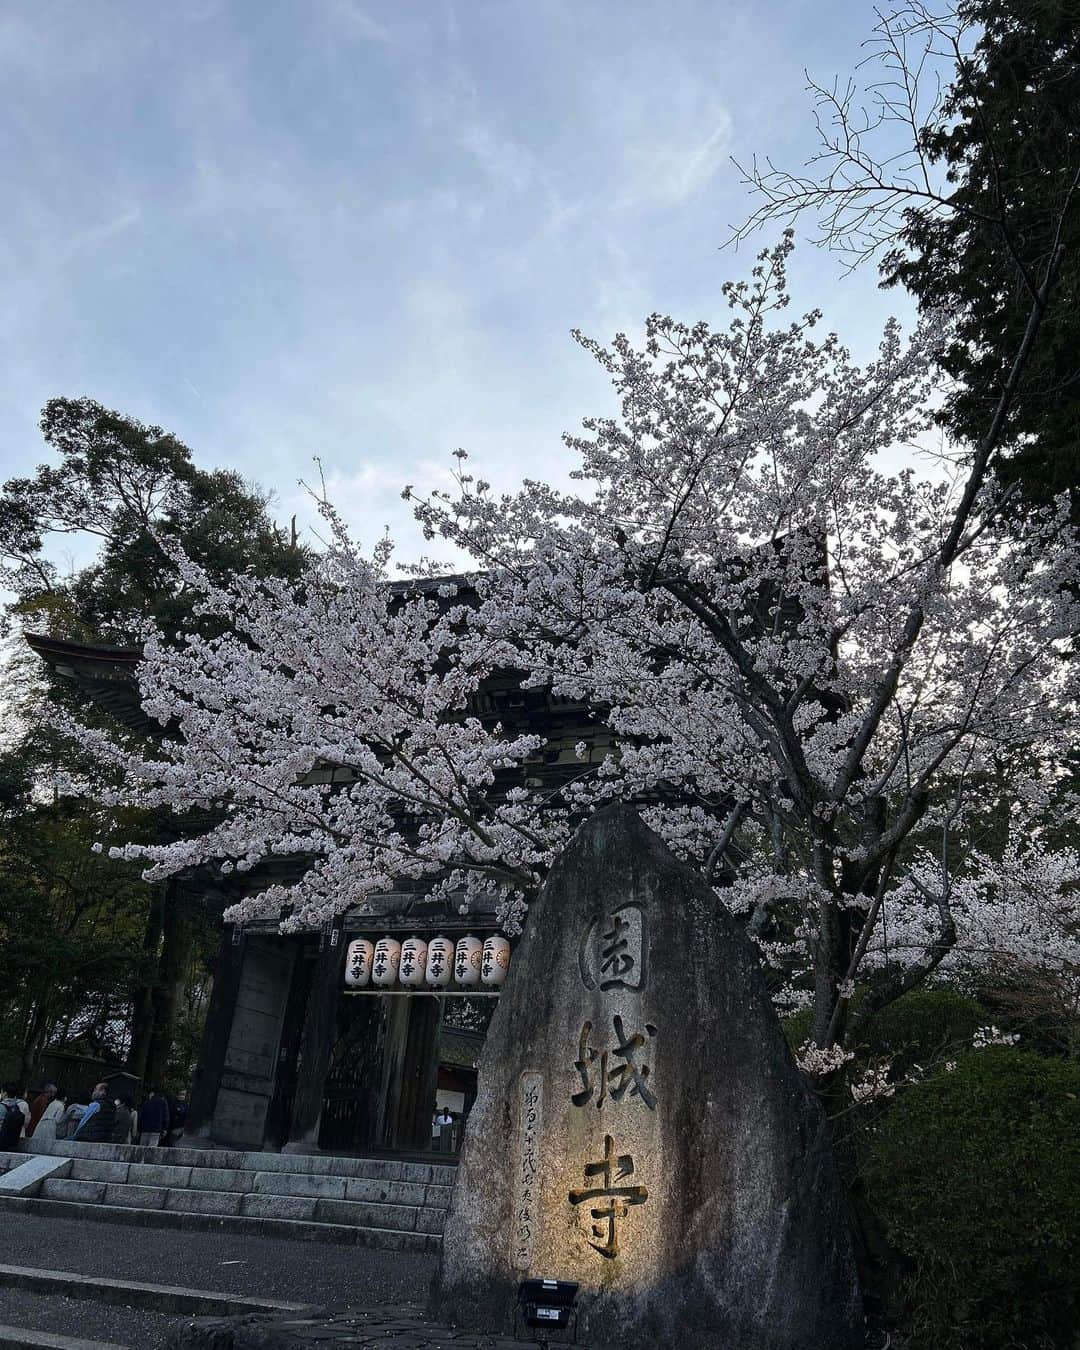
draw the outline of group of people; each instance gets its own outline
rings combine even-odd
[[[89,1101],[67,1100],[55,1083],[47,1083],[27,1100],[13,1083],[5,1085],[0,1094],[0,1152],[16,1149],[19,1138],[35,1138],[40,1142],[56,1139],[70,1139],[85,1142],[137,1143],[150,1146],[174,1144],[182,1133],[187,1109],[184,1097],[168,1098],[159,1087],[152,1088],[136,1111],[131,1096],[112,1094],[107,1083],[101,1082],[95,1086]]]

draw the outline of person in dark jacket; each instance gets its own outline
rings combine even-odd
[[[170,1114],[168,1104],[159,1087],[153,1087],[149,1097],[142,1103],[138,1113],[138,1141],[141,1146],[158,1146],[170,1125]]]
[[[106,1083],[98,1083],[95,1087],[91,1101],[72,1137],[79,1142],[112,1142],[116,1123],[116,1106],[110,1098]]]
[[[131,1099],[127,1097],[120,1097],[115,1100],[116,1120],[112,1137],[113,1142],[128,1144],[134,1142],[136,1123],[136,1117]]]

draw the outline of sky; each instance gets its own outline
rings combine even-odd
[[[776,240],[778,227],[737,252],[722,245],[755,205],[731,160],[763,156],[797,169],[816,146],[804,68],[823,80],[854,69],[875,18],[870,0],[527,0],[169,0],[5,0],[0,7],[0,201],[0,475],[26,474],[48,457],[36,421],[47,397],[83,395],[179,435],[204,467],[232,467],[274,493],[278,518],[313,515],[302,481],[314,482],[319,456],[330,495],[365,543],[390,526],[406,557],[421,552],[400,488],[444,485],[456,446],[469,450],[472,469],[504,488],[529,475],[562,481],[572,464],[559,435],[612,406],[603,371],[569,337],[572,327],[604,340],[655,312],[723,322],[722,282],[747,275],[755,249]],[[870,357],[887,314],[912,315],[904,295],[879,292],[872,267],[846,276],[839,258],[801,243],[791,270],[794,309],[818,308],[859,357]]]

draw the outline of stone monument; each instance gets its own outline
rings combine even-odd
[[[589,1347],[706,1347],[710,1350],[850,1350],[861,1343],[859,1303],[841,1188],[834,1171],[821,1109],[800,1078],[769,999],[751,944],[708,886],[670,853],[629,807],[613,806],[594,814],[559,858],[530,915],[486,1042],[432,1296],[438,1315],[461,1325],[500,1333],[513,1330],[518,1284],[527,1277],[578,1282],[576,1339]]]

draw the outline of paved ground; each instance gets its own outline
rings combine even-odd
[[[429,1321],[418,1307],[407,1305],[396,1308],[388,1307],[316,1321],[294,1319],[249,1317],[226,1320],[210,1319],[180,1321],[177,1327],[177,1339],[170,1342],[170,1350],[221,1350],[223,1332],[232,1350],[382,1350],[537,1350],[537,1341],[498,1336],[476,1335]],[[569,1343],[564,1334],[561,1339],[549,1341],[554,1350]],[[577,1350],[589,1350],[583,1344]]]
[[[398,1350],[511,1350],[523,1343],[502,1338],[474,1337],[427,1321],[422,1310],[437,1257],[281,1239],[133,1227],[86,1220],[14,1215],[4,1225],[4,1262],[11,1265],[278,1299],[333,1309],[333,1319],[286,1318],[195,1319],[64,1297],[0,1288],[0,1324],[117,1343],[143,1350],[163,1350],[167,1344],[197,1347],[220,1343],[213,1328],[248,1323],[258,1344],[303,1348],[313,1344],[348,1347],[376,1346]],[[236,1345],[247,1343],[241,1330]]]
[[[0,1288],[0,1324],[76,1338],[115,1343],[144,1350],[161,1350],[166,1344],[166,1336],[172,1323],[184,1319],[170,1318],[154,1312],[61,1297]]]
[[[384,1303],[423,1301],[437,1262],[436,1256],[377,1251],[373,1249],[273,1238],[148,1228],[26,1214],[8,1216],[4,1222],[3,1259],[7,1264],[282,1299],[341,1309]]]

